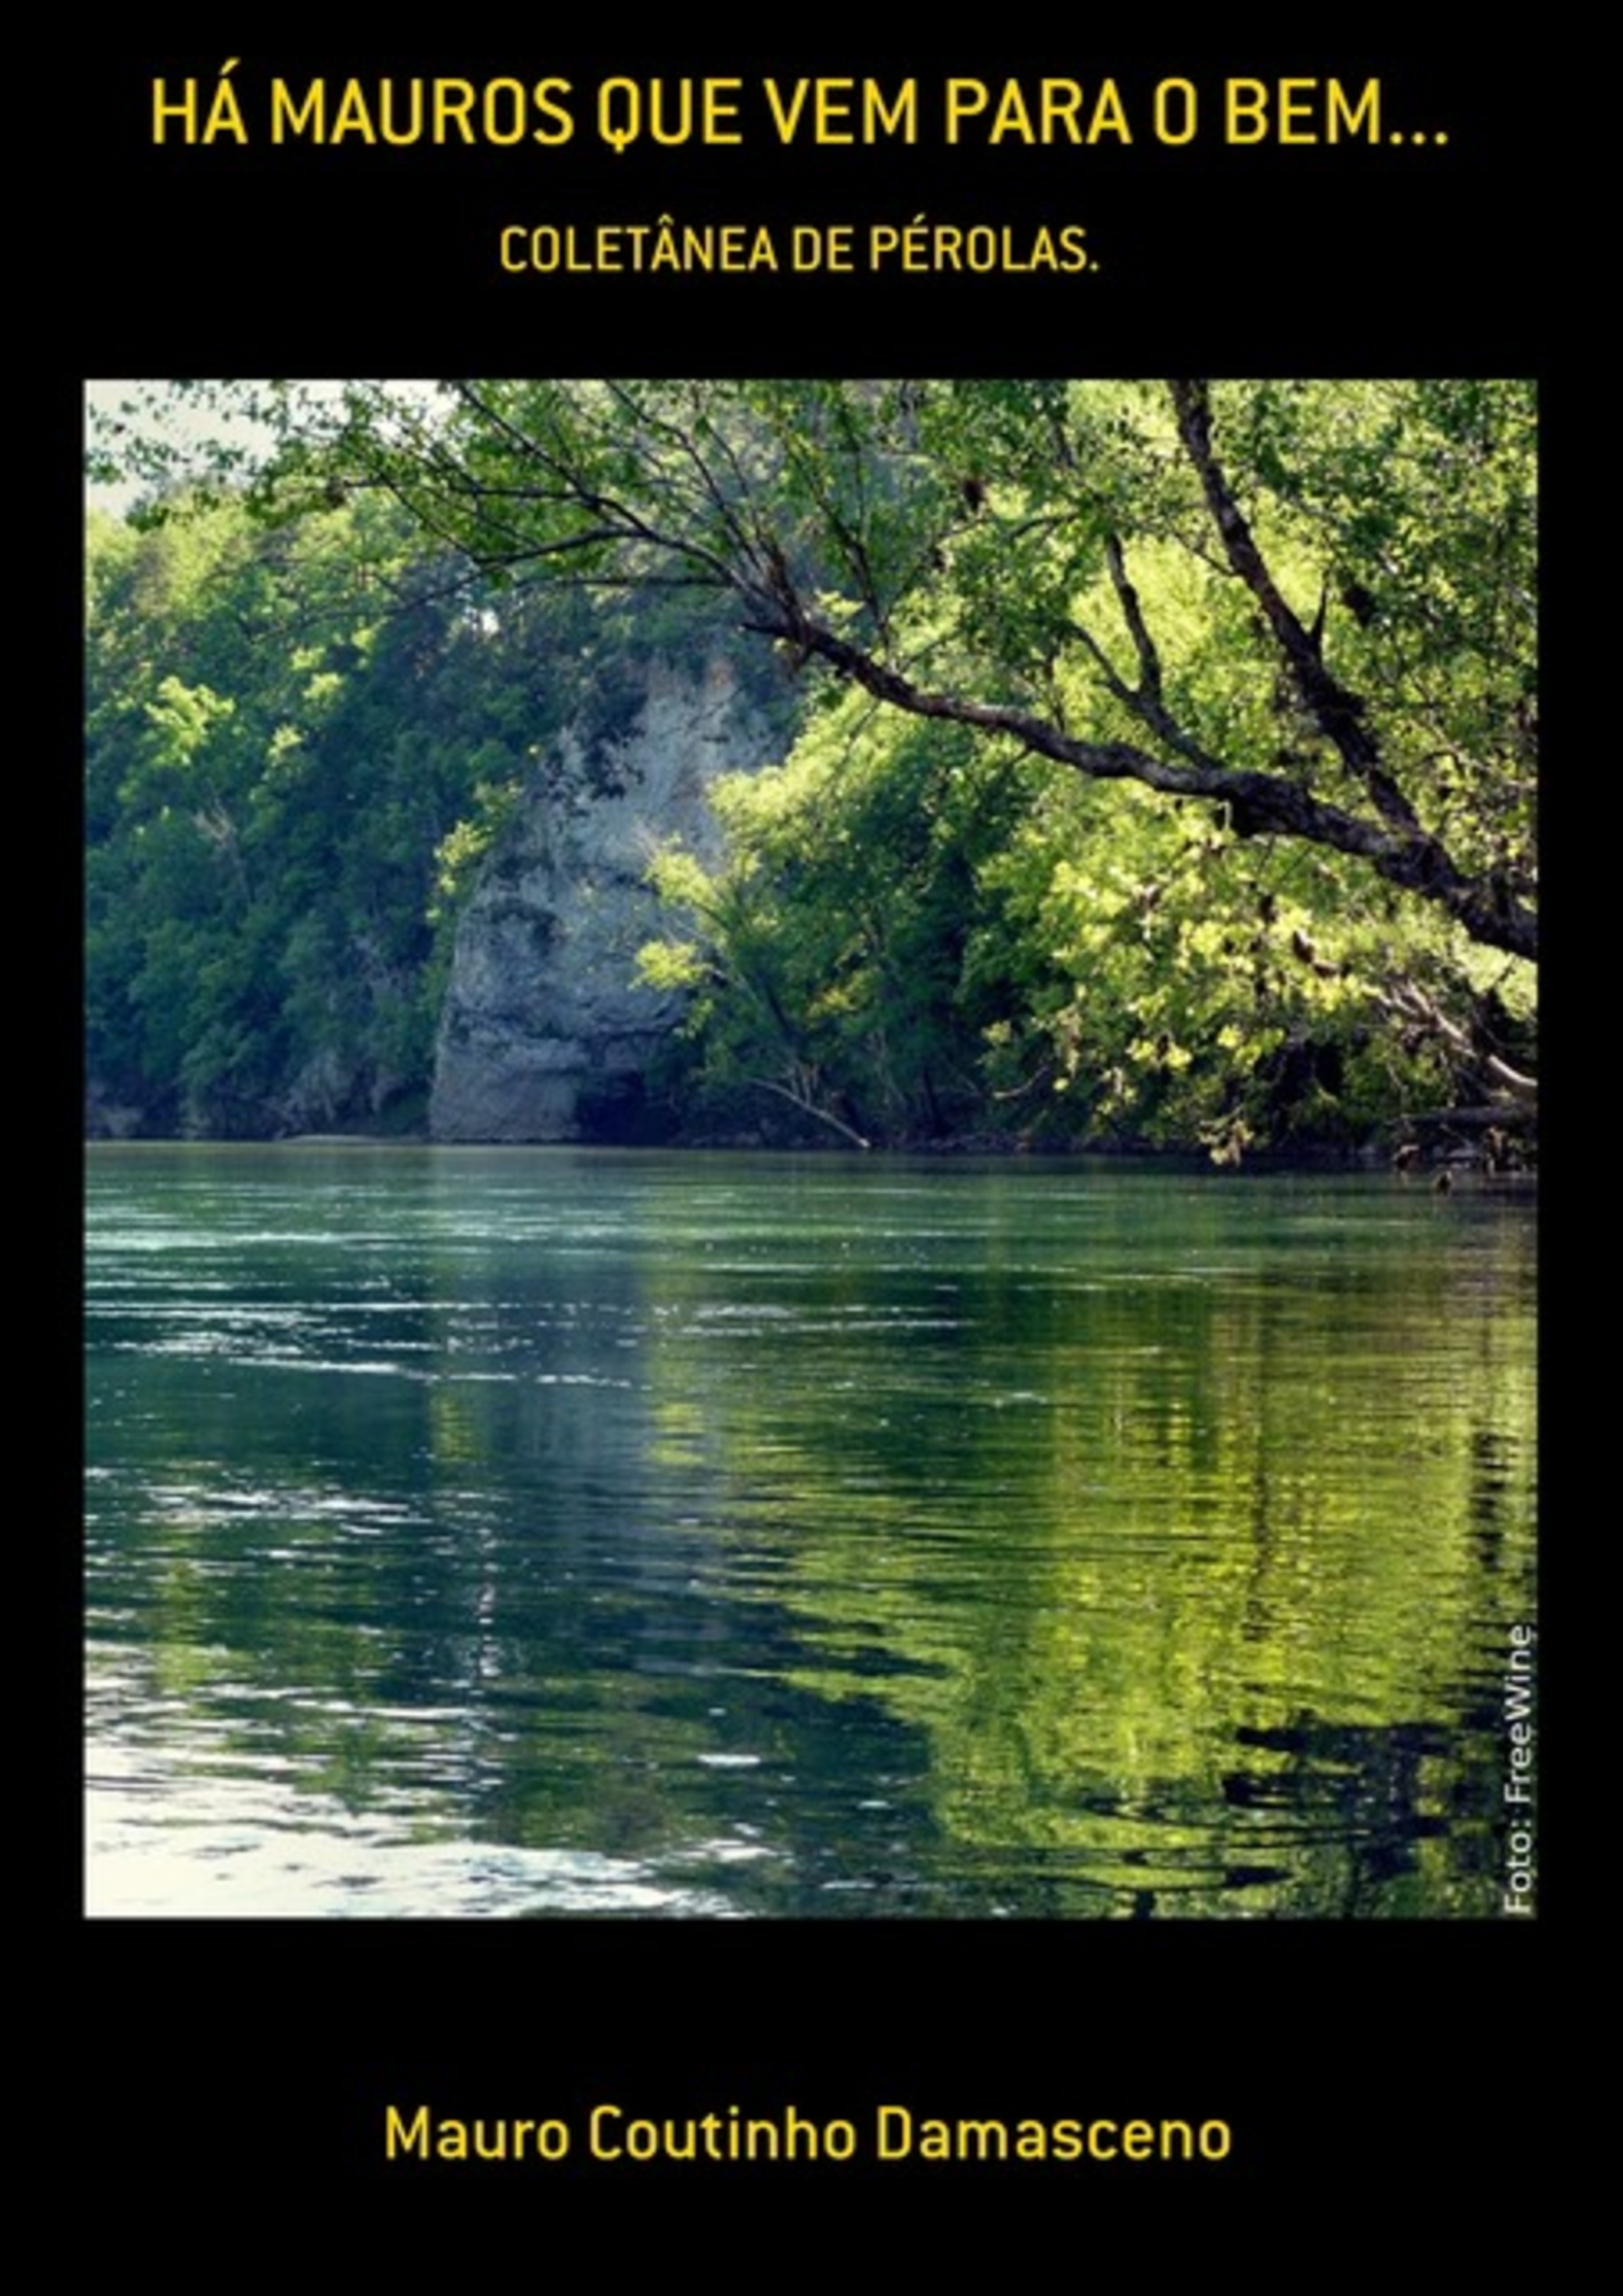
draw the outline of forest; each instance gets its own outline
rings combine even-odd
[[[782,737],[768,764],[715,783],[716,840],[649,855],[659,922],[630,961],[682,1010],[646,1082],[655,1129],[671,1141],[1191,1151],[1217,1160],[1333,1152],[1518,1166],[1532,1159],[1536,1124],[1536,409],[1517,381],[1080,382],[963,381],[168,385],[99,413],[91,475],[138,486],[132,507],[90,512],[87,543],[87,1082],[92,1132],[207,1137],[423,1134],[457,925],[521,804],[589,804],[657,663],[725,658]]]

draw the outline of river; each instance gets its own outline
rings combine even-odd
[[[87,1219],[87,1905],[92,1915],[1473,1916],[1498,1910],[1504,1873],[1505,1677],[1514,1634],[1535,1618],[1535,1219],[1528,1194],[1464,1184],[1446,1196],[1388,1175],[1258,1176],[1116,1163],[396,1147],[135,1145],[90,1150]]]

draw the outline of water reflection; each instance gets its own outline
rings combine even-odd
[[[91,1160],[88,1458],[93,1908],[126,1912],[1185,1915],[1481,1913],[1495,1904],[1501,1749],[1493,1696],[1510,1628],[1532,1605],[1534,1283],[1530,1206],[1461,1189],[1446,1204],[1387,1179],[1240,1179],[1094,1166],[911,1167],[867,1160],[189,1148],[96,1151]]]

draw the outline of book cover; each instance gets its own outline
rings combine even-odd
[[[54,139],[42,309],[66,314],[57,400],[67,449],[84,385],[115,378],[324,376],[1081,377],[1534,378],[1559,408],[1564,321],[1544,267],[1548,123],[1537,70],[1510,77],[1463,54],[1315,29],[1293,49],[1219,35],[933,42],[936,55],[853,32],[732,48],[721,38],[602,48],[478,28],[406,49],[340,37],[220,48],[163,38],[99,52],[76,74],[74,119]],[[981,2221],[1009,2240],[1042,2225],[1262,2228],[1301,2194],[1361,2210],[1367,2193],[1450,2185],[1440,2255],[1490,2236],[1480,2162],[1509,2141],[1500,2074],[1523,2050],[1551,1916],[1528,1917],[1544,1837],[1514,1645],[1481,1692],[1504,1739],[1504,1889],[1496,1915],[1358,1920],[1176,1917],[1146,1889],[1148,1921],[1001,1918],[994,1888],[951,1916],[647,1919],[257,1921],[64,1917],[86,2021],[80,2081],[118,2131],[115,2185],[128,2206],[180,2210],[202,2185],[268,2218],[331,2194],[368,2229],[576,2219],[612,2239],[779,2211],[813,2235],[877,2208],[908,2223]]]

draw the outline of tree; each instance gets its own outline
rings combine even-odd
[[[375,1119],[392,1103],[424,1094],[455,901],[528,767],[530,748],[559,719],[549,653],[566,653],[567,610],[551,615],[552,648],[534,641],[537,603],[515,597],[504,615],[485,611],[384,503],[334,504],[296,521],[268,524],[250,515],[239,495],[205,502],[170,497],[167,515],[134,527],[93,519],[88,545],[87,879],[87,1073],[97,1102],[143,1128],[248,1135]]]
[[[379,488],[489,580],[711,591],[736,625],[770,644],[796,673],[823,672],[905,720],[964,729],[1001,756],[1039,758],[1111,804],[1076,813],[1090,842],[1115,822],[1126,906],[1180,925],[1184,956],[1205,929],[1207,975],[1275,981],[1259,1001],[1344,1008],[1406,1046],[1428,1046],[1452,1088],[1496,1116],[1529,1101],[1530,966],[1536,958],[1535,406],[1526,385],[1482,381],[1332,383],[795,382],[445,384],[433,398],[365,385],[321,402],[278,401],[282,446],[260,493],[283,506]],[[1108,907],[1085,871],[1068,888],[1097,940]],[[1166,1025],[1125,1037],[1166,1064],[1178,1038]],[[1034,914],[1060,893],[1051,867],[1045,890],[1012,889]],[[1275,1012],[1271,1057],[1289,1054]]]
[[[697,1046],[705,1095],[764,1087],[852,1141],[940,1139],[985,1126],[988,1042],[1025,1008],[1023,996],[991,952],[998,900],[987,874],[1030,808],[1030,783],[961,727],[935,728],[880,712],[859,692],[812,716],[782,766],[725,779],[712,794],[728,836],[724,859],[710,868],[688,851],[664,852],[653,873],[672,918],[671,936],[642,952],[643,971],[658,983],[693,992],[685,1036]]]

